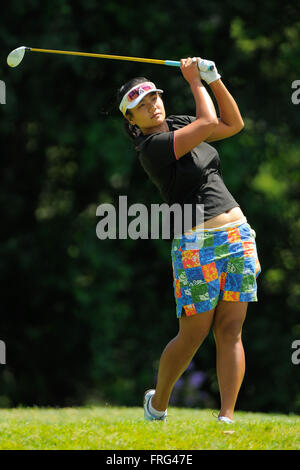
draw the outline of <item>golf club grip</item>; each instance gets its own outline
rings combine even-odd
[[[198,67],[200,71],[206,72],[209,71],[214,70],[214,66],[213,62],[205,59],[199,59],[198,63]],[[171,66],[175,66],[179,67],[181,66],[181,62],[179,61],[166,60],[165,63],[165,65]]]

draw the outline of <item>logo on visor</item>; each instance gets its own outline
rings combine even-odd
[[[151,89],[152,89],[152,87],[148,85],[149,86],[140,87],[131,91],[128,95],[128,101],[132,101],[138,97],[139,96],[143,94],[147,91]]]

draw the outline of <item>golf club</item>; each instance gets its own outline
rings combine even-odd
[[[7,58],[7,62],[10,67],[15,67],[19,65],[24,57],[25,51],[38,52],[69,55],[81,56],[98,58],[119,60],[141,62],[148,63],[171,66],[180,67],[181,64],[180,61],[166,60],[152,59],[133,57],[92,53],[65,51],[58,50],[40,49],[22,46],[17,48],[10,52]],[[214,69],[214,65],[212,61],[207,60],[203,59],[198,59],[198,66],[199,70],[205,72]]]

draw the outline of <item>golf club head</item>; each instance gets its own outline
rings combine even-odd
[[[10,52],[7,58],[7,62],[10,67],[15,67],[19,65],[23,58],[25,53],[26,47],[22,46],[18,48],[17,48]]]

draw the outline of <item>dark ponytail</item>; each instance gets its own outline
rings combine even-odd
[[[144,77],[137,77],[132,79],[120,87],[117,94],[118,105],[118,107],[123,97],[129,90],[135,86],[150,80]],[[142,134],[141,130],[140,129],[137,125],[134,125],[130,124],[128,120],[124,117],[124,129],[127,135],[133,140],[135,139]],[[130,114],[130,110],[129,109],[126,113],[126,114]]]

